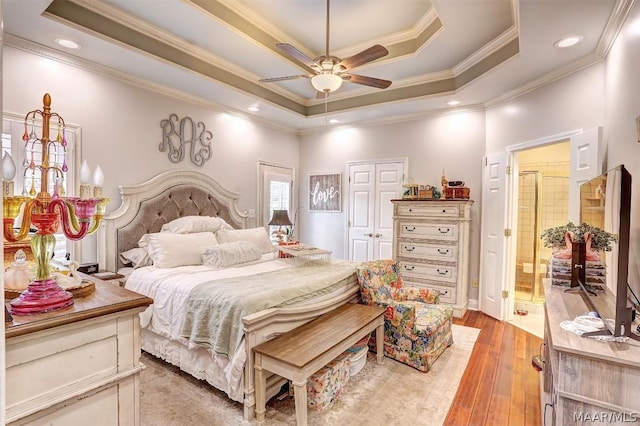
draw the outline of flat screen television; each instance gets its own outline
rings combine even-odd
[[[580,187],[580,221],[607,231],[615,235],[617,240],[612,246],[612,250],[600,255],[606,257],[606,282],[611,291],[615,293],[615,306],[603,306],[602,302],[603,297],[595,294],[587,289],[583,279],[574,279],[581,288],[583,297],[590,310],[597,312],[607,326],[607,329],[599,332],[585,333],[584,336],[603,335],[626,336],[640,341],[640,336],[632,332],[632,321],[633,309],[628,297],[628,274],[629,252],[631,196],[631,176],[624,166],[620,165],[593,179],[584,183]],[[578,269],[583,274],[586,269],[584,256],[580,253],[582,265],[576,265],[577,260],[576,254],[572,261],[574,270]],[[614,317],[614,324],[610,324],[605,318],[610,318],[612,313]]]

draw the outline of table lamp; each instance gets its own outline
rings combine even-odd
[[[284,240],[284,236],[286,233],[282,230],[282,226],[292,226],[292,223],[289,218],[287,210],[274,210],[271,220],[267,225],[274,226],[279,226],[278,230],[273,232],[272,234],[276,235],[277,242],[280,242]]]

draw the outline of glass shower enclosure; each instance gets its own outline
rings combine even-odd
[[[522,171],[519,175],[518,214],[515,286],[515,300],[520,302],[539,303],[544,302],[544,295],[542,279],[546,277],[548,264],[551,254],[551,249],[543,246],[540,236],[545,229],[566,223],[568,216],[568,203],[569,181],[568,176],[554,175],[547,175],[539,171]]]

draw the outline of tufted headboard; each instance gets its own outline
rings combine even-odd
[[[135,185],[120,185],[120,191],[122,200],[120,208],[104,217],[104,222],[99,231],[98,244],[98,261],[101,269],[116,271],[122,266],[119,259],[119,253],[137,247],[137,241],[146,233],[160,232],[162,225],[179,217],[196,215],[221,217],[234,228],[246,228],[247,214],[237,209],[238,194],[226,190],[216,181],[203,173],[192,171],[167,171],[145,182]]]

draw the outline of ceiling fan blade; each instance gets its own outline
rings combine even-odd
[[[344,59],[338,64],[347,70],[352,69],[388,55],[388,50],[384,47],[380,45],[374,45],[369,48],[362,51],[350,57]]]
[[[322,70],[320,65],[318,64],[302,52],[292,45],[287,43],[277,43],[276,46],[291,58],[295,60],[310,69],[310,71],[319,72]]]
[[[298,79],[303,78],[309,78],[312,76],[310,75],[295,75],[291,76],[287,76],[270,78],[264,78],[259,80],[259,81],[264,83],[277,82],[281,81]]]
[[[354,74],[339,74],[344,80],[353,83],[369,86],[377,88],[384,89],[388,88],[392,83],[391,81],[382,79]]]

